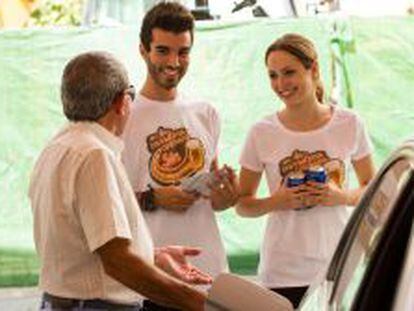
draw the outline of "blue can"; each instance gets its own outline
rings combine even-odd
[[[287,187],[289,188],[298,186],[303,184],[306,182],[306,178],[305,174],[301,173],[296,173],[289,176],[288,175],[287,182]]]
[[[311,181],[321,183],[325,183],[327,179],[327,175],[326,170],[322,167],[312,167],[306,171],[306,181]]]

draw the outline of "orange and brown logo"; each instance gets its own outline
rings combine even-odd
[[[181,179],[191,176],[203,168],[205,160],[205,149],[202,143],[199,139],[191,137],[185,128],[174,129],[159,127],[155,133],[151,134],[147,137],[147,146],[150,153],[149,170],[151,177],[158,183],[162,185],[176,185],[180,183]]]
[[[282,177],[282,184],[284,184],[288,176],[295,175],[299,173],[305,173],[305,171],[313,167],[323,167],[327,174],[328,180],[335,182],[338,186],[342,188],[345,178],[345,166],[342,160],[338,159],[333,159],[329,157],[325,151],[310,152],[298,150],[297,149],[293,151],[291,155],[284,158],[279,162],[279,167],[280,173]]]

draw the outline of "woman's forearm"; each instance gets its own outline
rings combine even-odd
[[[275,210],[277,207],[276,201],[274,196],[265,198],[260,198],[260,199],[250,196],[242,196],[239,201],[236,207],[237,212],[240,216],[245,217],[259,217]]]
[[[366,188],[366,186],[362,186],[358,188],[346,190],[345,194],[346,198],[346,205],[349,206],[356,206],[358,203],[360,199]]]

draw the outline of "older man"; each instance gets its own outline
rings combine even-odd
[[[68,63],[64,70],[61,87],[61,96],[64,112],[69,122],[47,145],[41,154],[33,171],[29,193],[34,216],[34,232],[36,247],[42,263],[39,286],[44,292],[41,310],[141,310],[140,302],[142,295],[164,305],[177,307],[187,310],[202,310],[206,295],[184,283],[207,284],[211,282],[210,277],[188,263],[185,257],[199,254],[199,249],[184,247],[165,247],[154,250],[150,235],[120,159],[122,143],[118,137],[123,131],[135,95],[133,87],[129,85],[127,73],[121,63],[105,52],[91,52],[79,55]]]

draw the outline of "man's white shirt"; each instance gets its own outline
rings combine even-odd
[[[153,247],[152,240],[120,159],[123,144],[121,140],[95,122],[70,123],[52,139],[40,155],[32,174],[29,192],[34,218],[34,232],[36,247],[42,262],[39,285],[42,290],[56,296],[83,299],[92,299],[97,298],[120,303],[132,304],[143,299],[139,295],[113,279],[106,274],[96,250],[115,237],[129,239],[135,252],[149,263],[153,263]]]

